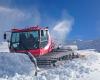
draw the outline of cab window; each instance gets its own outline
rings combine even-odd
[[[42,48],[46,46],[48,42],[48,31],[46,30],[41,30],[41,46]]]

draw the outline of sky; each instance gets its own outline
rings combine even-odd
[[[23,28],[36,25],[44,26],[48,26],[51,31],[55,28],[53,27],[57,27],[57,25],[63,25],[68,26],[67,33],[67,39],[81,39],[85,40],[90,39],[95,39],[100,38],[100,0],[0,0],[0,36],[2,36],[4,31],[10,30],[12,28]],[[59,27],[62,28],[64,27]]]

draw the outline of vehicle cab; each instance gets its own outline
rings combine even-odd
[[[20,52],[24,53],[28,51],[29,52],[33,54],[34,56],[38,56],[43,55],[49,53],[52,49],[52,43],[48,29],[48,28],[33,27],[29,27],[31,28],[19,29],[12,29],[11,32],[10,47],[9,48],[11,52]]]

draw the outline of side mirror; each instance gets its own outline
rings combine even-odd
[[[4,33],[4,37],[3,37],[5,41],[7,39],[7,35],[8,34]]]

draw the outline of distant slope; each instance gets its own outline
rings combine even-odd
[[[95,39],[97,40],[85,40],[87,41],[81,40],[72,40],[67,42],[68,46],[70,44],[74,44],[78,46],[79,49],[95,49],[96,51],[100,51],[100,39]]]

